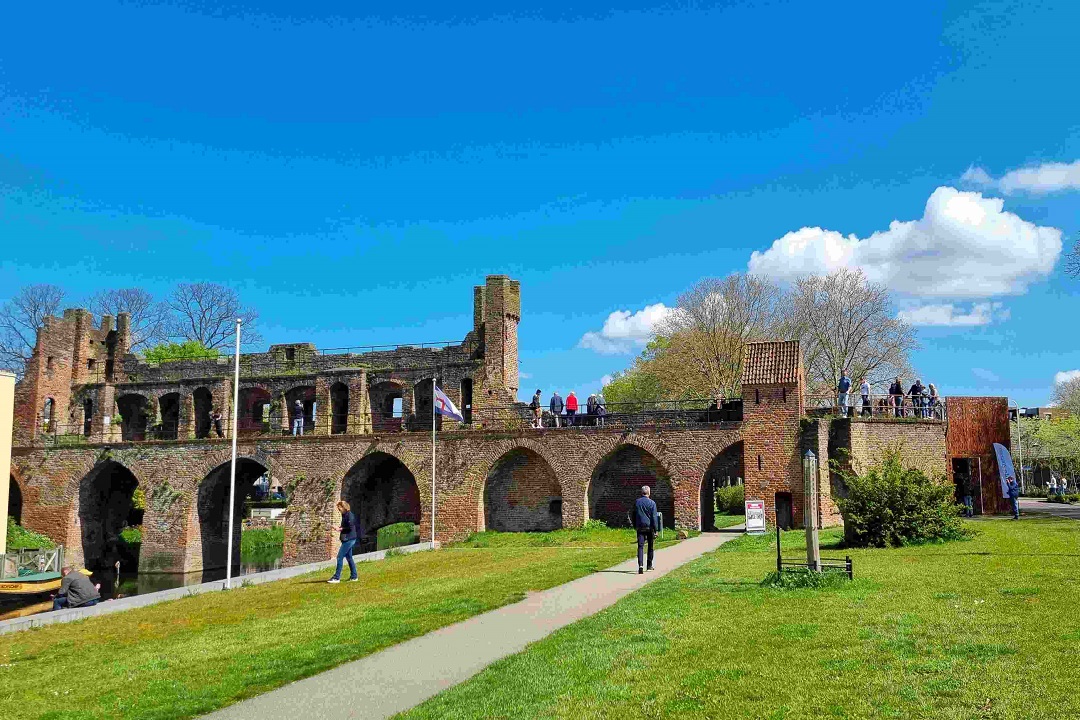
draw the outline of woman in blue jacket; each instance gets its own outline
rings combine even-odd
[[[347,560],[351,573],[350,581],[356,581],[358,578],[356,566],[352,555],[352,551],[357,541],[359,528],[356,516],[351,511],[349,503],[340,499],[336,504],[336,508],[340,512],[342,517],[339,529],[341,544],[337,556],[337,563],[335,573],[328,583],[339,583],[343,565],[343,560]]]

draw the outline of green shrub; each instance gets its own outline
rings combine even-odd
[[[202,343],[192,340],[181,343],[166,342],[144,351],[144,359],[150,363],[163,363],[184,360],[217,358],[220,354],[218,350],[206,348]]]
[[[282,548],[284,541],[284,525],[272,525],[268,528],[256,528],[243,530],[241,534],[241,554],[253,553],[266,548]]]
[[[142,535],[141,526],[126,526],[121,530],[120,535],[121,540],[130,545],[137,544],[141,544],[142,540]]]
[[[587,531],[605,530],[609,529],[605,521],[597,519],[588,519],[582,528]]]
[[[837,503],[844,519],[846,543],[858,547],[887,547],[920,542],[958,539],[966,536],[953,495],[954,489],[944,477],[933,479],[920,470],[903,466],[900,448],[886,451],[881,461],[861,475],[837,468],[847,485],[847,497],[838,499]]]
[[[23,549],[50,549],[56,546],[54,542],[46,536],[26,529],[19,525],[11,515],[7,517],[7,549],[11,551]]]
[[[419,537],[418,526],[410,522],[403,522],[382,527],[377,532],[377,542],[376,549],[383,550],[405,545],[415,544]]]
[[[733,515],[740,515],[744,514],[745,508],[745,493],[743,484],[718,488],[716,492],[716,506],[718,511],[724,514]]]

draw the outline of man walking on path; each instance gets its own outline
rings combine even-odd
[[[841,417],[846,417],[847,413],[849,393],[851,386],[851,381],[847,374],[846,369],[843,369],[837,386],[839,411]]]
[[[1007,483],[1008,495],[1011,501],[1013,512],[1013,520],[1019,520],[1019,496],[1020,492],[1019,487],[1014,477],[1010,475],[1007,478]]]
[[[633,520],[637,534],[638,566],[638,574],[643,574],[646,569],[652,572],[654,557],[654,540],[659,522],[656,503],[650,498],[650,486],[641,486],[641,496],[635,502],[632,512]],[[647,543],[647,567],[644,562],[643,551]]]
[[[566,406],[567,424],[568,427],[572,427],[575,423],[574,418],[578,409],[578,400],[574,392],[575,391],[570,391],[566,399],[565,408]]]
[[[560,428],[560,420],[564,407],[563,400],[556,390],[553,394],[549,404],[549,410],[554,420],[554,428]]]
[[[296,400],[292,409],[292,435],[295,436],[299,435],[303,437],[304,431],[304,407],[300,399]]]

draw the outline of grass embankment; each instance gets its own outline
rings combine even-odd
[[[326,585],[327,572],[268,584],[192,597],[94,619],[0,637],[0,704],[5,720],[42,717],[85,718],[188,718],[330,668],[457,621],[523,598],[527,591],[545,589],[611,566],[637,552],[631,530],[590,529],[538,535],[483,533],[477,539],[438,551],[392,557],[383,562],[359,564],[359,582]]]
[[[1080,557],[1080,522],[1056,519],[1035,519],[1016,522],[997,520],[969,523],[979,534],[971,540],[886,550],[825,551],[826,557],[852,555],[857,580],[827,590],[778,590],[763,588],[760,581],[776,566],[774,537],[740,538],[636,592],[600,614],[571,626],[405,714],[403,718],[715,718],[973,718],[1080,717],[1080,696],[1075,692],[1080,674],[1080,585],[1076,568]],[[784,555],[795,560],[805,549],[802,531],[783,535]],[[838,532],[823,532],[823,545],[837,545]]]

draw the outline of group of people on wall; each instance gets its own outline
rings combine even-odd
[[[860,406],[856,408],[852,380],[848,375],[848,369],[843,369],[837,385],[837,412],[844,417],[854,416],[856,412],[863,417],[885,416],[922,418],[927,419],[943,419],[943,404],[937,388],[933,382],[925,386],[918,378],[906,391],[901,376],[896,376],[889,387],[887,395],[874,395],[868,378],[863,377],[858,389],[858,396],[861,401]]]
[[[578,425],[596,426],[603,427],[607,414],[606,401],[602,393],[591,394],[587,397],[584,415],[579,415],[580,404],[575,392],[571,390],[564,400],[557,391],[553,393],[547,404],[551,427],[558,428],[562,426],[571,427]],[[544,406],[541,389],[537,389],[529,405],[533,415],[532,428],[544,428]]]

